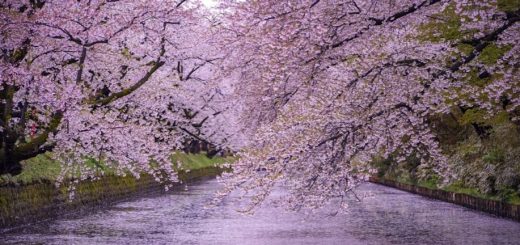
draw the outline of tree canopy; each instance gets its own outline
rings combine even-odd
[[[210,21],[202,21],[204,14],[199,4],[182,1],[3,1],[1,5],[1,43],[2,57],[0,69],[2,73],[0,130],[2,134],[0,157],[0,173],[19,174],[20,168],[19,162],[44,152],[52,150],[69,172],[79,168],[86,178],[92,176],[92,171],[84,163],[87,158],[95,158],[126,173],[129,172],[137,176],[143,172],[153,174],[160,180],[176,181],[169,158],[172,151],[180,147],[187,138],[195,138],[221,145],[228,139],[232,132],[222,127],[222,116],[227,114],[228,106],[222,102],[228,92],[211,79],[211,67],[220,57],[210,46]]]
[[[240,159],[227,179],[224,194],[237,189],[253,193],[252,207],[262,202],[276,184],[288,185],[291,195],[283,199],[289,208],[317,207],[334,198],[343,198],[357,185],[379,171],[373,163],[378,159],[387,159],[396,164],[413,162],[413,171],[419,176],[436,176],[448,182],[461,176],[449,149],[462,141],[447,137],[453,128],[468,130],[482,141],[508,124],[510,134],[517,136],[520,117],[519,45],[520,37],[520,4],[515,0],[383,0],[305,0],[285,1],[263,0],[221,0],[216,8],[209,10],[196,0],[141,1],[93,0],[85,1],[23,0],[4,0],[0,5],[0,66],[2,85],[0,89],[0,173],[20,173],[20,161],[48,151],[61,161],[67,172],[80,170],[85,178],[92,177],[95,169],[83,163],[92,158],[118,169],[123,174],[151,173],[160,181],[177,181],[169,156],[189,140],[199,140],[238,152]]]
[[[243,113],[248,125],[256,125],[250,135],[251,143],[236,166],[234,175],[228,183],[229,190],[240,188],[255,193],[252,204],[260,203],[278,182],[290,187],[291,196],[285,199],[290,208],[319,207],[332,198],[343,197],[362,181],[378,171],[371,163],[376,158],[391,159],[398,163],[416,159],[416,171],[423,175],[436,174],[448,181],[456,177],[457,173],[448,162],[445,149],[439,143],[438,116],[463,114],[458,123],[472,125],[479,136],[484,139],[491,129],[486,121],[502,119],[518,125],[519,107],[519,6],[518,1],[440,1],[433,0],[387,1],[266,1],[226,1],[227,13],[226,30],[231,30],[229,36],[230,58],[226,64],[231,70],[239,70],[238,91],[246,108],[256,108]]]

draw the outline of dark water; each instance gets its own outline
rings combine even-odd
[[[397,190],[373,184],[367,184],[358,189],[358,195],[372,193],[371,197],[366,198],[361,202],[352,201],[348,213],[341,213],[335,216],[330,215],[334,211],[320,210],[311,214],[286,212],[271,205],[264,205],[252,217],[235,212],[239,199],[231,198],[215,209],[204,209],[205,203],[213,197],[213,193],[219,186],[215,180],[195,183],[186,191],[179,190],[170,194],[144,198],[129,202],[121,203],[106,210],[79,218],[58,220],[47,224],[34,225],[11,234],[0,234],[3,238],[0,243],[39,244],[472,244],[520,244],[520,223],[497,218],[454,205],[421,197]],[[283,195],[283,191],[279,191],[276,195]]]

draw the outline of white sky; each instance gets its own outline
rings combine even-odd
[[[215,7],[217,4],[217,0],[202,0],[202,2],[206,7],[211,8]]]

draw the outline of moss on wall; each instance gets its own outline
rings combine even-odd
[[[74,198],[70,200],[68,186],[64,186],[57,188],[50,182],[36,183],[28,185],[16,186],[15,185],[0,187],[0,229],[5,228],[11,228],[17,225],[28,223],[40,220],[51,219],[80,208],[94,207],[99,205],[108,204],[141,193],[159,192],[164,190],[163,186],[148,175],[143,175],[140,179],[136,179],[131,176],[107,176],[98,180],[81,182],[75,186]],[[212,177],[229,170],[216,167],[208,167],[206,168],[201,168],[191,171],[180,171],[179,176],[182,181],[186,182],[206,177]]]
[[[513,204],[498,200],[489,199],[481,197],[474,196],[469,193],[460,193],[449,190],[444,190],[423,186],[385,179],[374,177],[370,179],[371,182],[387,186],[432,198],[464,206],[473,209],[496,215],[500,217],[509,218],[520,222],[520,205]]]

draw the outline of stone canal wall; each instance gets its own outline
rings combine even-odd
[[[64,215],[77,212],[86,211],[106,205],[109,205],[133,197],[144,194],[160,193],[164,190],[163,186],[155,181],[150,175],[143,175],[140,179],[136,179],[130,176],[123,177],[119,176],[107,176],[95,181],[85,181],[77,184],[74,198],[70,201],[67,187],[56,188],[53,183],[39,183],[22,186],[6,186],[0,187],[0,231],[4,229],[8,229],[22,225],[49,220]],[[179,173],[179,178],[184,181],[194,181],[201,178],[209,177],[213,177],[221,173],[226,170],[216,167],[211,167],[192,171]]]
[[[483,199],[465,194],[450,192],[443,190],[424,188],[426,187],[417,186],[379,178],[375,177],[371,177],[370,182],[387,186],[428,197],[460,205],[465,207],[495,215],[500,217],[509,218],[514,220],[520,222],[520,205],[514,205],[499,201]]]

